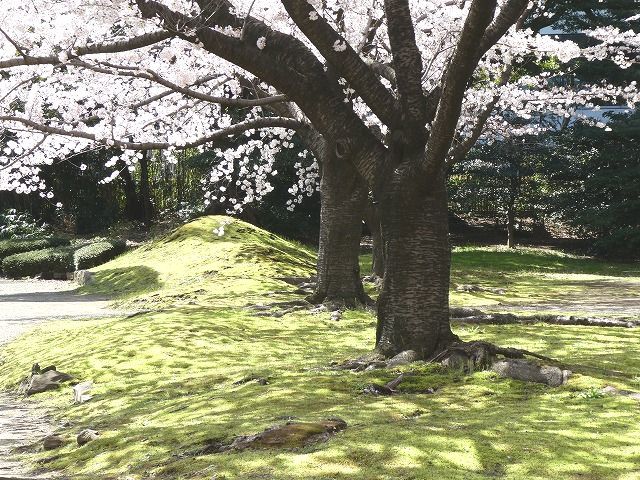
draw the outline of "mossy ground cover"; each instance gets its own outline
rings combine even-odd
[[[487,371],[466,376],[419,363],[402,368],[415,374],[400,386],[406,392],[389,398],[361,394],[365,384],[386,382],[397,374],[396,370],[355,373],[326,369],[330,362],[350,358],[371,349],[375,328],[374,316],[366,311],[347,312],[340,322],[331,321],[328,314],[294,313],[281,318],[256,317],[245,304],[290,299],[290,294],[272,293],[292,288],[272,279],[277,276],[309,273],[313,258],[312,252],[240,222],[230,223],[220,238],[211,231],[226,219],[213,216],[177,231],[172,240],[161,241],[102,266],[94,290],[119,283],[126,302],[155,295],[144,303],[164,310],[124,319],[50,323],[26,335],[1,351],[0,387],[12,388],[35,361],[55,365],[81,379],[95,381],[95,398],[86,404],[72,406],[70,388],[33,398],[60,419],[69,419],[74,426],[63,431],[68,443],[59,451],[26,455],[29,462],[48,458],[47,468],[91,479],[121,478],[200,479],[488,479],[640,479],[640,405],[632,399],[602,396],[598,389],[606,385],[640,391],[639,331],[630,329],[544,326],[455,327],[464,339],[482,338],[506,346],[524,347],[575,364],[576,373],[565,387],[555,388],[500,379]],[[326,442],[294,450],[228,452],[223,454],[195,455],[205,442],[255,433],[288,417],[310,422],[338,416],[348,422],[348,428]],[[101,438],[79,449],[73,442],[74,433],[87,425],[101,431]],[[252,373],[269,379],[269,385],[233,383]],[[154,270],[150,284],[147,275],[126,274],[127,264],[136,272]],[[251,255],[251,243],[270,254]],[[437,387],[436,394],[419,393],[430,387]],[[185,304],[169,306],[172,299]]]
[[[546,313],[586,316],[624,316],[615,306],[637,298],[640,291],[640,263],[607,262],[589,257],[575,255],[556,250],[526,247],[511,249],[500,246],[461,246],[454,248],[452,253],[451,300],[453,305],[478,307],[485,311],[517,311],[521,308],[521,314]],[[454,289],[461,285],[476,285],[487,290],[476,292],[459,292]],[[363,255],[360,266],[363,271],[370,271],[371,255]],[[492,293],[490,289],[505,289],[505,294]],[[640,302],[633,302],[636,309],[640,309]]]

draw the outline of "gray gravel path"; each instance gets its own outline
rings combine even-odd
[[[76,292],[77,286],[74,282],[47,280],[14,280],[0,279],[0,345],[10,341],[31,327],[48,320],[61,319],[80,319],[116,316],[121,313],[110,308],[108,298],[98,295],[81,295]]]
[[[72,282],[37,280],[14,280],[0,279],[0,353],[3,344],[7,343],[34,326],[50,320],[96,318],[123,315],[123,313],[110,308],[108,298],[97,295],[81,295],[76,292],[77,285]],[[41,477],[29,475],[19,463],[10,460],[11,452],[22,446],[31,445],[40,441],[53,430],[51,424],[36,411],[22,403],[15,396],[0,393],[0,480],[32,480],[51,477]]]

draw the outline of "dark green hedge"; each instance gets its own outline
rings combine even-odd
[[[66,245],[50,248],[43,248],[36,250],[18,253],[8,256],[1,261],[2,273],[6,276],[12,278],[20,278],[40,275],[45,278],[52,278],[54,274],[61,274],[75,270],[91,268],[106,262],[123,252],[126,248],[125,242],[118,240],[102,240],[81,246]],[[41,243],[36,245],[40,247]]]
[[[104,240],[84,246],[75,251],[73,261],[76,270],[88,269],[106,262],[124,252],[126,248],[125,242],[118,240]]]
[[[73,257],[74,251],[73,247],[67,246],[48,248],[11,255],[3,259],[2,264],[2,271],[7,277],[16,278],[41,275],[46,278],[51,278],[54,273],[63,273],[73,271]]]
[[[0,240],[0,261],[4,258],[19,253],[66,245],[69,245],[69,240],[57,237],[44,237],[46,238],[30,239],[18,239]]]

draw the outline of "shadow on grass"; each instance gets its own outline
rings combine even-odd
[[[92,293],[97,292],[104,293],[104,289],[101,284],[109,284],[109,294],[116,297],[124,293],[128,295],[134,295],[150,291],[159,289],[162,285],[159,279],[159,273],[155,270],[149,267],[142,265],[135,265],[128,267],[100,270],[95,273],[95,283],[86,286],[79,289],[83,293]]]

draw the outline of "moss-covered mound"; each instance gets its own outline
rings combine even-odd
[[[262,296],[267,292],[283,288],[283,283],[276,279],[283,276],[311,275],[315,269],[316,261],[315,253],[310,249],[242,221],[224,216],[206,216],[180,227],[166,237],[126,253],[111,261],[94,269],[96,282],[88,287],[87,291],[112,295],[125,304],[146,308],[184,303],[212,303],[219,306],[237,303],[236,296],[243,295],[248,300]]]

